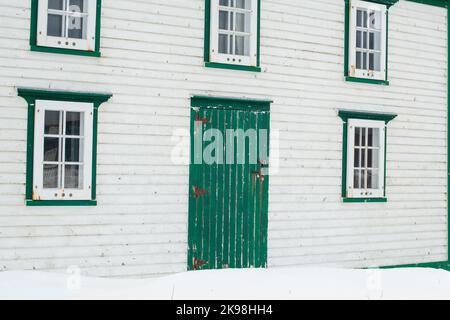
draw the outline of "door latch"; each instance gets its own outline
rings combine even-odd
[[[258,161],[259,167],[259,171],[253,171],[252,173],[253,177],[255,177],[260,180],[261,184],[265,179],[265,169],[266,169],[270,166],[264,161],[260,161],[262,160]]]

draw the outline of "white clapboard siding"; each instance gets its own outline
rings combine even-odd
[[[402,0],[390,9],[389,34],[389,87],[345,82],[343,78],[344,60],[344,0],[295,1],[283,0],[263,0],[261,18],[261,73],[203,68],[204,0],[114,0],[102,1],[102,58],[96,58],[31,52],[29,48],[30,0],[0,1],[0,270],[29,269],[64,272],[71,265],[80,266],[84,273],[94,276],[123,277],[143,277],[169,274],[186,270],[187,260],[189,169],[187,165],[173,162],[172,153],[181,136],[187,141],[184,154],[189,154],[190,96],[195,95],[272,99],[272,130],[279,133],[279,168],[270,181],[269,230],[269,267],[304,266],[367,267],[441,261],[448,259],[447,193],[447,12],[443,9]],[[24,207],[27,109],[25,101],[17,96],[16,87],[85,91],[111,92],[114,97],[100,108],[98,138],[98,207]],[[398,117],[388,126],[387,181],[388,203],[343,204],[340,199],[342,167],[342,122],[337,116],[338,108],[398,113]]]

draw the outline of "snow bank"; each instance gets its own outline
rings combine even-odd
[[[161,278],[137,280],[121,280],[81,277],[65,274],[57,274],[29,271],[18,271],[0,272],[0,299],[152,299],[165,300],[169,299],[182,300],[186,299],[203,300],[219,299],[223,300],[262,299],[276,300],[281,299],[450,299],[450,273],[442,270],[426,269],[360,270],[351,270],[316,268],[302,268],[298,269],[242,270],[232,270],[189,272]]]

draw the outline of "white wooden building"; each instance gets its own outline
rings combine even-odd
[[[353,268],[417,265],[447,268],[449,264],[448,193],[449,162],[448,99],[448,12],[446,0],[299,0],[0,0],[0,271],[21,269],[64,272],[69,266],[78,266],[86,275],[114,277],[145,277],[205,268],[325,266]],[[210,166],[174,161],[177,150],[193,159],[193,144],[199,128],[239,129],[271,127],[271,161],[247,165]],[[267,164],[277,168],[267,179],[261,171]]]

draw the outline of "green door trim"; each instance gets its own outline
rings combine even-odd
[[[193,96],[191,99],[191,107],[200,108],[220,109],[237,110],[241,110],[246,111],[250,110],[257,111],[270,111],[271,105],[274,101],[268,100],[251,99],[237,98],[219,97],[209,96]]]

